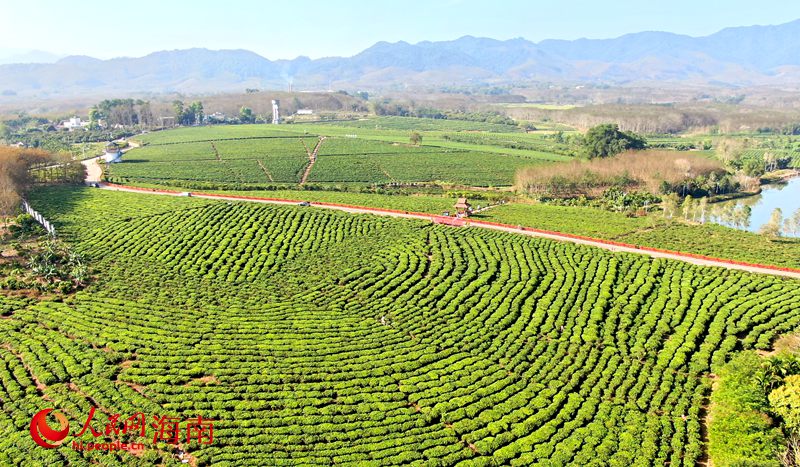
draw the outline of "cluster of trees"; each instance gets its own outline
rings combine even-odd
[[[255,123],[257,118],[252,109],[248,107],[242,106],[239,112],[239,121],[244,124],[249,123]]]
[[[760,227],[760,233],[766,236],[773,237],[775,238],[787,234],[795,236],[800,234],[800,209],[796,210],[793,214],[784,219],[783,212],[781,208],[775,208],[772,212],[769,221]]]
[[[86,143],[113,140],[133,135],[137,129],[132,127],[122,128],[117,127],[105,128],[100,128],[98,122],[104,118],[102,113],[98,114],[93,112],[89,114],[96,118],[85,131],[58,131],[53,122],[45,118],[31,117],[25,114],[21,114],[16,118],[6,120],[0,124],[0,138],[8,144],[22,143],[27,148],[37,148],[52,152],[70,152],[74,155],[80,155],[83,149],[75,147],[75,143]],[[135,121],[140,117],[134,117]]]
[[[441,110],[425,107],[421,107],[411,111],[409,116],[423,118],[444,119],[470,121],[510,125],[517,125],[516,121],[506,115],[494,111],[474,112],[470,112],[458,110],[453,111],[447,110]]]
[[[662,210],[664,217],[671,219],[681,217],[687,221],[705,223],[712,215],[712,211],[709,207],[708,198],[704,197],[696,199],[689,195],[685,196],[682,201],[680,197],[675,193],[671,193],[662,197]],[[750,213],[749,208],[746,210],[739,210],[725,214],[730,221],[732,223],[749,225]]]
[[[238,119],[228,119],[224,122],[220,121],[212,121],[205,114],[203,103],[199,101],[193,102],[187,106],[182,100],[176,100],[172,102],[175,116],[176,124],[187,125],[203,124],[207,122],[216,123],[255,123],[259,118],[250,107],[242,106],[239,111]]]
[[[504,114],[494,111],[471,112],[460,110],[443,110],[430,107],[417,107],[388,99],[381,101],[370,101],[370,110],[378,116],[396,116],[439,119],[444,119],[470,121],[511,125],[517,125],[516,121]]]
[[[746,229],[750,228],[752,210],[750,206],[740,204],[736,205],[728,203],[722,205],[710,204],[707,197],[697,198],[688,195],[681,199],[676,193],[671,193],[662,197],[661,205],[664,217],[669,219],[680,218],[686,221],[704,223],[710,221],[727,225],[740,229]],[[772,213],[769,221],[760,227],[759,233],[768,237],[776,238],[785,234],[794,235],[800,234],[800,209],[796,210],[792,215],[784,218],[781,208],[776,208]]]
[[[630,131],[620,131],[618,124],[602,124],[589,129],[580,141],[584,156],[590,159],[614,156],[623,152],[630,150],[641,150],[647,148],[647,142],[645,138],[637,134]]]
[[[113,127],[118,125],[125,127],[139,126],[152,127],[155,123],[155,121],[151,107],[150,102],[139,99],[106,99],[91,108],[89,114],[90,129],[97,129],[101,120],[105,122],[107,126]]]
[[[646,211],[657,205],[661,200],[658,196],[645,192],[624,190],[617,187],[613,187],[606,190],[600,200],[601,206],[611,211],[618,212],[629,212],[642,210]]]
[[[657,195],[676,193],[681,195],[704,196],[729,192],[738,188],[736,181],[727,173],[721,163],[699,155],[670,151],[632,151],[613,157],[601,157],[522,169],[518,171],[516,183],[517,189],[538,197],[554,197],[567,198],[579,196],[598,196],[611,187],[616,187],[629,192],[635,190]]]
[[[607,122],[617,123],[623,130],[646,134],[674,134],[690,131],[696,132],[705,131],[720,134],[759,130],[766,133],[790,135],[800,133],[800,120],[797,109],[789,106],[778,106],[758,108],[747,106],[733,107],[721,104],[696,103],[696,104],[653,105],[637,104],[610,104],[588,105],[565,109],[551,109],[524,107],[508,109],[509,114],[520,119],[535,121],[555,121],[579,128],[587,128]]]
[[[81,164],[68,158],[58,156],[43,150],[0,146],[0,216],[11,216],[19,210],[21,199],[30,188],[38,181],[53,182],[73,182],[83,178],[83,170]]]
[[[759,177],[769,172],[793,166],[793,155],[797,153],[800,148],[795,141],[788,137],[754,138],[739,138],[729,137],[720,139],[715,146],[715,155],[732,169],[751,177]]]
[[[203,124],[205,117],[203,103],[199,101],[193,102],[187,106],[180,100],[175,100],[173,103],[173,107],[176,123],[182,125],[186,125]]]

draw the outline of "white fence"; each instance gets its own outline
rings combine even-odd
[[[38,212],[32,208],[28,202],[23,200],[22,203],[22,207],[25,212],[33,217],[51,236],[56,237],[56,231],[53,225],[42,215]]]

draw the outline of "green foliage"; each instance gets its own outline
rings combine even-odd
[[[450,141],[530,151],[534,151],[571,156],[576,155],[577,149],[574,143],[577,135],[565,137],[562,132],[551,135],[542,135],[518,133],[505,134],[491,133],[447,133],[442,136],[445,140]]]
[[[32,215],[24,213],[17,216],[13,223],[9,227],[9,231],[16,237],[24,237],[32,235],[41,235],[45,233],[44,229],[38,223]]]
[[[79,254],[71,250],[62,242],[51,239],[31,216],[24,214],[17,217],[15,223],[10,225],[9,231],[11,235],[0,239],[0,252],[8,250],[14,253],[13,259],[0,261],[0,290],[33,290],[45,292],[54,292],[69,293],[86,285],[90,278],[90,273],[87,261]]]
[[[239,114],[239,118],[240,122],[245,124],[250,123],[255,123],[255,116],[251,108],[247,107],[241,107]]]
[[[800,240],[784,238],[777,242],[760,235],[713,224],[691,225],[666,219],[658,219],[652,216],[634,218],[589,207],[566,207],[539,203],[535,204],[511,204],[494,208],[481,214],[481,218],[498,222],[590,236],[640,245],[699,254],[748,262],[800,268]],[[673,208],[673,218],[683,217],[678,208]]]
[[[311,152],[318,141],[317,137],[261,125],[235,125],[176,129],[149,134],[140,137],[145,146],[129,151],[122,163],[112,166],[107,174],[109,178],[137,182],[234,189],[261,188],[268,184],[299,183]],[[343,136],[328,137],[320,146],[317,160],[307,180],[312,183],[401,184],[426,183],[444,183],[477,186],[510,186],[518,169],[542,162],[523,156],[421,145],[423,134],[413,131],[415,145],[408,144],[407,133],[402,143]],[[326,126],[318,125],[316,129],[325,130]]]
[[[640,210],[648,210],[654,208],[661,200],[660,198],[647,192],[630,191],[617,187],[613,187],[604,191],[601,200],[602,205],[609,210],[619,212],[628,212]]]
[[[759,356],[753,352],[744,352],[733,358],[721,371],[719,385],[712,394],[711,403],[709,434],[709,453],[715,466],[779,466],[777,454],[780,450],[783,439],[781,433],[773,424],[766,412],[769,407],[763,384],[766,374]]]
[[[613,156],[628,150],[644,149],[647,145],[646,139],[632,132],[621,132],[617,124],[602,124],[589,129],[583,138],[582,146],[584,154],[589,158],[598,158]]]
[[[204,111],[202,102],[198,101],[193,102],[189,106],[185,106],[184,102],[180,100],[175,100],[173,103],[173,107],[176,123],[182,125],[187,125],[202,124],[204,119]]]
[[[85,413],[90,397],[112,412],[136,409],[185,417],[198,414],[216,420],[214,446],[191,446],[192,455],[214,464],[406,464],[451,465],[461,463],[514,465],[555,464],[662,465],[667,462],[693,465],[702,457],[701,420],[711,363],[723,363],[737,346],[766,348],[777,333],[797,324],[800,285],[793,281],[610,252],[589,247],[493,231],[451,228],[420,222],[303,208],[141,195],[100,190],[58,188],[35,193],[30,201],[45,215],[56,220],[79,252],[92,256],[104,281],[64,303],[48,302],[14,310],[11,319],[0,320],[6,343],[0,350],[0,396],[9,429],[0,450],[14,461],[33,451],[27,431],[30,415],[46,404]],[[50,451],[49,464],[85,464],[83,456],[66,446]],[[36,392],[34,377],[48,386],[46,402]]]
[[[800,433],[800,374],[794,374],[786,377],[781,386],[770,392],[768,397],[771,410],[781,417],[784,425],[789,432]]]

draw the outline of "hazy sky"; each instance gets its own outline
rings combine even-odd
[[[250,49],[271,59],[305,55],[313,57],[354,54],[380,40],[392,41],[451,40],[467,34],[502,39],[521,37],[536,41],[548,38],[606,38],[646,30],[661,30],[697,36],[710,34],[725,27],[759,24],[779,24],[800,18],[800,2],[792,0],[676,0],[653,2],[646,0],[483,0],[406,0],[392,1],[370,0],[285,0],[280,2],[244,0],[142,0],[136,1],[100,0],[0,0],[0,48],[37,49],[63,54],[81,54],[104,58],[142,55],[159,50],[195,47]]]

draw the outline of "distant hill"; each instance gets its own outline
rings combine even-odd
[[[401,84],[437,84],[500,83],[538,80],[618,84],[649,82],[667,82],[736,86],[800,84],[800,20],[781,25],[728,28],[707,37],[693,37],[663,32],[642,32],[604,40],[546,40],[535,44],[524,39],[500,40],[467,36],[451,41],[410,43],[404,42],[380,42],[352,57],[335,57],[312,60],[306,57],[272,61],[247,50],[221,50],[193,49],[155,52],[144,57],[101,60],[83,56],[65,57],[53,63],[0,64],[0,95],[70,96],[102,92],[200,92],[241,90],[245,88],[284,88],[292,81],[298,90],[348,86],[379,87]]]
[[[0,65],[19,63],[53,63],[63,57],[56,54],[40,50],[22,49],[16,49],[0,48]]]

